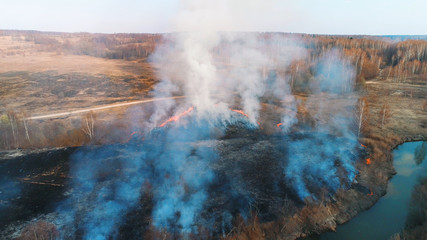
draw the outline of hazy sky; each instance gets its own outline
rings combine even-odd
[[[414,34],[427,35],[427,0],[253,0],[81,0],[0,0],[0,29],[40,30],[45,31],[84,32],[102,32],[106,33],[123,32],[161,32],[201,30],[273,31],[308,33],[343,34]]]

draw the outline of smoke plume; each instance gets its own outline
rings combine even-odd
[[[246,129],[258,130],[263,101],[278,102],[283,113],[280,117],[283,139],[276,148],[265,143],[256,145],[252,148],[283,149],[283,158],[273,159],[281,169],[273,183],[285,179],[301,200],[308,198],[316,199],[319,189],[326,188],[332,195],[338,188],[348,185],[354,177],[355,146],[358,140],[350,130],[350,119],[341,116],[339,112],[323,112],[321,102],[318,98],[308,96],[307,103],[317,110],[315,115],[329,114],[327,123],[318,122],[301,138],[289,138],[292,128],[299,124],[297,110],[299,102],[292,93],[290,77],[286,71],[291,62],[306,57],[305,47],[297,38],[284,34],[269,34],[249,32],[229,32],[235,16],[246,17],[235,1],[218,1],[207,4],[196,1],[183,1],[182,12],[176,17],[177,31],[188,27],[193,31],[165,34],[163,43],[151,57],[150,61],[155,65],[160,81],[154,89],[152,94],[157,98],[168,97],[168,101],[157,101],[153,103],[153,111],[147,118],[144,140],[134,139],[127,144],[80,149],[73,157],[71,190],[70,197],[58,208],[66,214],[57,223],[63,227],[64,238],[68,231],[81,234],[84,239],[106,239],[117,236],[127,213],[140,204],[141,198],[148,197],[152,200],[151,218],[154,229],[184,234],[195,233],[201,222],[206,223],[205,227],[214,226],[212,218],[221,218],[223,227],[229,226],[235,213],[247,217],[248,207],[260,196],[250,196],[245,177],[228,175],[229,184],[217,187],[234,202],[227,204],[237,211],[225,210],[218,216],[209,216],[205,211],[210,189],[222,182],[218,169],[220,155],[215,140],[224,137],[230,127],[238,125]],[[352,92],[351,85],[354,75],[352,68],[338,51],[332,51],[319,59],[313,84],[309,86],[312,93],[326,93],[344,96]],[[250,2],[249,6],[256,6],[250,12],[267,10],[255,2]],[[239,172],[247,172],[245,167],[230,164]],[[269,1],[268,6],[274,8],[274,1]],[[173,115],[180,116],[169,119]],[[274,177],[267,174],[269,179]]]
[[[302,200],[308,197],[317,198],[309,191],[308,186],[318,185],[318,188],[326,187],[328,191],[333,193],[339,188],[347,185],[351,183],[355,176],[354,162],[358,159],[357,154],[358,143],[356,134],[351,130],[353,121],[352,118],[344,117],[343,113],[338,110],[329,106],[325,106],[325,99],[318,98],[321,93],[326,93],[329,97],[334,94],[336,98],[348,99],[347,103],[352,110],[355,105],[357,100],[357,96],[353,91],[353,87],[355,75],[354,68],[347,59],[337,50],[331,50],[320,57],[317,64],[315,78],[310,87],[310,91],[315,94],[308,97],[307,104],[311,106],[315,113],[314,115],[315,119],[328,119],[327,122],[317,122],[310,131],[315,132],[311,137],[289,143],[289,157],[284,173],[288,181],[294,188]],[[336,165],[341,166],[345,171],[344,182],[341,178]]]

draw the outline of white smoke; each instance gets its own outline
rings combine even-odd
[[[284,71],[293,59],[299,58],[305,54],[303,47],[299,46],[296,41],[283,35],[275,35],[266,39],[264,34],[248,33],[201,31],[197,32],[176,33],[168,36],[165,44],[153,55],[152,59],[159,71],[159,76],[164,86],[172,85],[174,87],[156,89],[154,94],[158,97],[164,97],[176,94],[181,94],[186,97],[185,107],[178,107],[177,112],[189,106],[194,106],[199,117],[203,119],[226,119],[230,117],[230,108],[236,105],[246,113],[251,123],[256,123],[259,117],[260,105],[260,98],[267,94],[271,94],[275,97],[282,100],[294,109],[295,103],[291,93],[286,76],[278,77],[273,84],[267,84],[268,72],[273,71]],[[163,107],[156,105],[155,119],[167,117],[171,103]],[[285,119],[289,123],[293,123],[292,119]]]
[[[285,178],[292,185],[299,196],[302,200],[308,197],[317,198],[308,190],[308,186],[318,185],[327,188],[329,192],[334,192],[339,188],[347,184],[351,183],[355,176],[356,172],[354,164],[358,156],[357,149],[359,145],[357,137],[351,127],[353,119],[343,112],[343,109],[338,107],[331,107],[326,100],[331,97],[335,98],[334,104],[339,103],[339,98],[344,99],[351,110],[355,105],[357,100],[357,93],[353,92],[356,74],[355,69],[339,50],[331,50],[321,55],[315,67],[315,75],[310,84],[310,92],[314,94],[308,96],[306,103],[309,105],[315,119],[318,120],[312,130],[313,134],[309,138],[293,141],[289,146],[289,157],[287,165],[285,168]],[[335,165],[337,162],[346,171],[346,179],[341,181]]]
[[[153,225],[160,230],[173,228],[174,221],[178,223],[181,232],[186,233],[195,231],[204,203],[208,197],[208,187],[217,180],[211,165],[219,158],[214,148],[201,147],[195,148],[186,143],[210,140],[225,132],[224,123],[235,122],[236,114],[232,109],[243,110],[252,126],[256,126],[260,115],[262,98],[273,98],[279,101],[284,110],[282,118],[283,130],[287,131],[296,123],[297,104],[290,87],[286,70],[292,61],[306,56],[305,48],[299,44],[298,39],[294,39],[285,34],[270,34],[250,32],[230,32],[241,25],[254,14],[272,9],[278,1],[270,1],[265,5],[264,1],[227,1],[223,0],[206,2],[184,0],[182,7],[182,12],[176,16],[176,30],[192,30],[165,35],[164,42],[151,57],[160,81],[152,92],[156,98],[166,98],[167,100],[154,102],[154,110],[148,122],[149,128],[147,132],[159,126],[173,114],[178,114],[192,107],[191,118],[173,124],[169,127],[153,131],[145,136],[142,144],[131,143],[125,148],[121,146],[114,146],[84,155],[76,155],[81,162],[74,167],[73,185],[88,199],[87,209],[96,209],[86,215],[84,210],[76,210],[79,205],[79,197],[71,198],[72,214],[83,214],[82,223],[86,238],[106,239],[117,234],[114,227],[122,221],[125,213],[136,205],[144,182],[149,182],[153,188]],[[293,185],[302,199],[310,196],[311,192],[306,186],[306,182],[326,185],[333,192],[340,186],[340,180],[335,171],[325,174],[321,174],[333,168],[336,161],[341,161],[351,179],[355,175],[352,166],[353,157],[345,152],[341,153],[334,148],[344,141],[328,136],[329,140],[323,135],[315,135],[310,139],[286,143],[290,160],[284,168],[285,179]],[[110,175],[110,182],[97,178],[115,164],[121,166],[130,166],[131,172],[121,171]],[[118,158],[111,157],[121,152],[135,152],[134,157],[122,156]],[[314,144],[318,145],[320,150],[313,148]],[[84,165],[89,161],[91,168]],[[344,155],[339,160],[335,159],[340,155]],[[324,162],[324,155],[329,160]],[[347,145],[355,145],[353,141]]]

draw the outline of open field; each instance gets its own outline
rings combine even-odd
[[[0,59],[0,81],[2,85],[0,92],[3,111],[12,110],[16,112],[26,112],[33,115],[66,108],[73,109],[107,103],[131,100],[142,98],[151,88],[155,81],[152,67],[145,62],[117,60],[78,55],[63,55],[63,53],[47,52],[40,52],[33,48],[31,43],[24,42],[24,52],[13,52],[10,48],[2,49],[3,55]],[[13,42],[10,37],[0,37],[0,41],[7,46]],[[14,55],[8,55],[12,51]]]

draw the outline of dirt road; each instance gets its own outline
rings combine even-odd
[[[185,98],[185,96],[172,96],[174,97],[156,98],[148,99],[122,103],[118,103],[101,106],[82,109],[78,110],[62,112],[58,113],[48,114],[36,116],[29,117],[24,120],[32,120],[49,119],[67,116],[84,113],[92,111],[96,111],[103,110],[111,108],[127,106],[132,105],[141,104],[158,101],[163,101],[172,99],[176,99]]]

